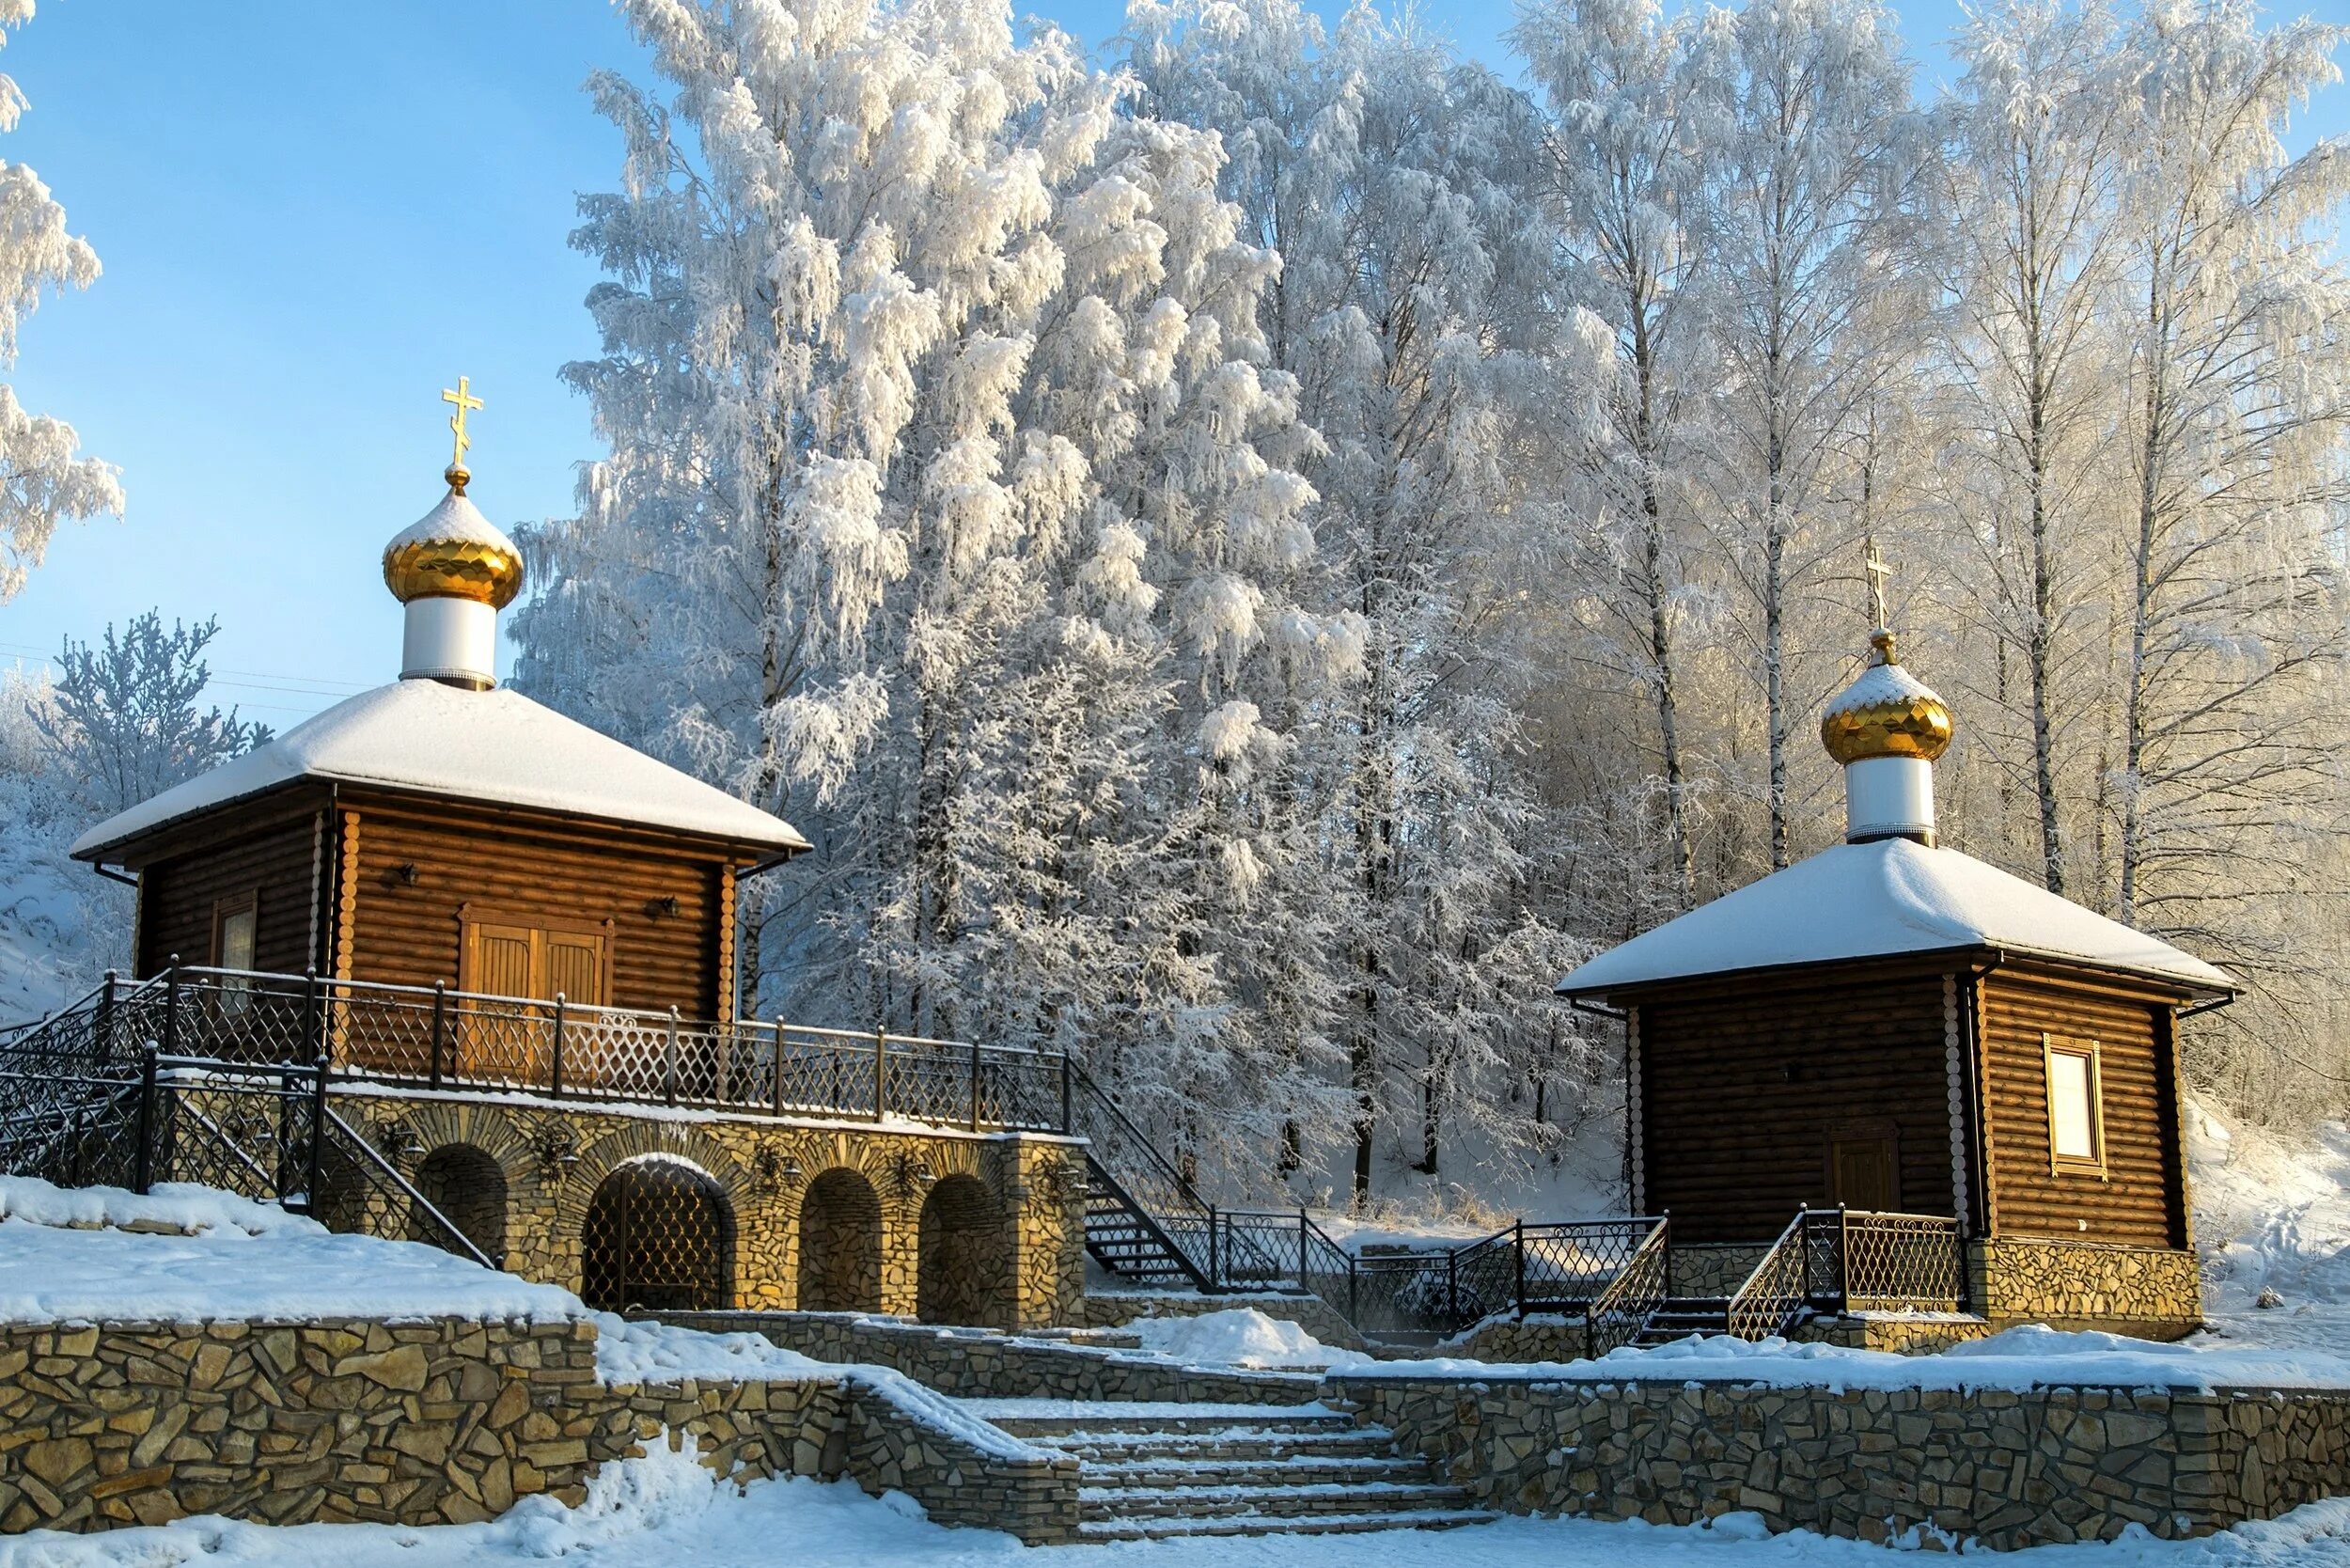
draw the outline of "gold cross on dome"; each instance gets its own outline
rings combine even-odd
[[[449,423],[454,438],[452,467],[462,469],[470,440],[465,429],[467,414],[485,407],[482,400],[469,395],[469,378],[461,375],[458,387],[454,390],[444,389],[441,395],[443,400],[455,405],[456,411]]]
[[[1889,629],[1886,588],[1890,570],[1871,535],[1865,540],[1864,571],[1868,583],[1874,631]]]

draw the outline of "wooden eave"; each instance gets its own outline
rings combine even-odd
[[[2237,990],[2203,987],[2186,980],[2039,953],[1984,944],[1944,949],[1760,966],[1588,990],[1559,987],[1556,994],[1570,1001],[1600,1001],[1618,1008],[1753,990],[1832,989],[1840,976],[1865,974],[1872,979],[1930,978],[1958,970],[1975,974],[2005,971],[2095,990],[2107,995],[2176,1008],[2202,999],[2237,996]]]
[[[444,792],[306,776],[168,821],[145,834],[77,858],[134,870],[306,815],[329,802],[360,811],[385,810],[424,822],[454,813],[515,833],[576,842],[582,839],[727,864],[742,874],[776,865],[805,852],[721,835],[705,835],[586,814],[518,806]]]

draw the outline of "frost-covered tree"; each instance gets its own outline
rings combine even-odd
[[[1896,320],[1872,304],[1885,292],[1915,286],[1898,260],[1904,212],[1912,197],[1923,143],[1890,13],[1868,0],[1752,0],[1716,22],[1727,34],[1714,58],[1728,108],[1706,178],[1707,274],[1725,414],[1713,462],[1722,548],[1744,610],[1743,630],[1762,698],[1769,866],[1791,859],[1790,743],[1801,738],[1798,720],[1825,692],[1829,673],[1800,668],[1811,651],[1794,619],[1807,586],[1854,536],[1828,503],[1855,416],[1889,374],[1898,357],[1866,334]]]
[[[1597,658],[1643,688],[1653,710],[1672,913],[1696,900],[1695,801],[1676,645],[1702,591],[1691,592],[1693,446],[1684,427],[1702,414],[1712,380],[1702,304],[1693,284],[1700,271],[1705,167],[1724,131],[1717,72],[1704,55],[1710,35],[1694,16],[1667,20],[1653,0],[1557,0],[1527,10],[1513,38],[1542,86],[1550,118],[1540,167],[1562,247],[1562,390],[1590,400],[1590,418],[1565,423],[1552,478],[1561,494],[1571,541],[1585,547],[1575,576],[1598,608]]]
[[[94,458],[76,457],[81,441],[70,424],[23,409],[11,387],[0,383],[0,604],[12,598],[42,558],[58,522],[122,511],[123,495],[116,468]],[[15,364],[22,324],[36,309],[44,291],[88,287],[100,274],[98,258],[85,239],[67,233],[64,211],[31,167],[0,159],[0,369]],[[12,79],[0,74],[0,133],[12,129],[29,102]],[[34,17],[34,0],[0,0],[0,42],[7,27],[23,25]]]
[[[216,617],[193,626],[178,621],[165,631],[156,610],[135,616],[120,635],[109,623],[97,645],[65,639],[48,701],[30,706],[33,722],[48,741],[52,766],[95,816],[120,811],[270,739],[267,727],[239,719],[235,711],[196,705],[211,678],[204,651],[219,631]]]
[[[1301,414],[1321,439],[1305,467],[1320,494],[1321,592],[1362,651],[1358,669],[1330,692],[1306,746],[1318,800],[1332,941],[1325,962],[1354,1105],[1348,1184],[1357,1203],[1370,1198],[1380,1135],[1392,1128],[1395,1153],[1425,1175],[1438,1174],[1447,1126],[1468,1144],[1466,1163],[1512,1161],[1549,1135],[1528,1104],[1562,1056],[1540,986],[1567,947],[1533,897],[1541,817],[1526,789],[1518,730],[1523,679],[1496,613],[1532,542],[1506,460],[1528,412],[1549,240],[1529,183],[1539,128],[1523,99],[1426,36],[1357,8],[1330,35],[1293,0],[1209,6],[1145,1],[1127,12],[1133,62],[1151,111],[1200,122],[1219,134],[1230,157],[1224,187],[1284,263],[1263,304],[1267,338],[1301,387]]]

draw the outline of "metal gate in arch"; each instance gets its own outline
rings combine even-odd
[[[582,1297],[589,1307],[606,1310],[713,1310],[729,1307],[734,1219],[724,1193],[708,1174],[682,1160],[653,1156],[624,1163],[604,1178],[591,1200],[582,1234]]]

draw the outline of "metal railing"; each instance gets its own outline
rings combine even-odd
[[[421,987],[177,965],[134,987],[112,979],[97,994],[129,1035],[170,1052],[241,1063],[308,1062],[323,1056],[335,1075],[402,1086],[536,1093],[556,1098],[723,1108],[775,1115],[909,1121],[995,1130],[1063,1131],[1072,1092],[1066,1058],[1055,1053],[913,1036],[810,1027],[774,1020],[703,1021],[666,1012],[466,993],[442,986]]]
[[[145,1194],[161,1183],[181,1183],[226,1190],[318,1218],[332,1229],[413,1234],[487,1265],[494,1263],[327,1105],[330,1074],[324,1061],[251,1063],[169,1052],[140,1037],[153,1030],[176,1042],[181,1018],[158,1003],[159,987],[112,982],[36,1026],[0,1035],[0,1173],[35,1176],[67,1186],[111,1185]]]
[[[1966,1306],[1966,1293],[1963,1235],[1953,1217],[1841,1209],[1799,1211],[1729,1301],[1728,1331],[1750,1341],[1783,1333],[1805,1309],[1831,1312],[1873,1310],[1955,1311]]]
[[[1631,1338],[1665,1298],[1668,1224],[1662,1217],[1519,1224],[1453,1248],[1354,1256],[1303,1212],[1216,1211],[1214,1224],[1227,1240],[1218,1249],[1217,1288],[1293,1290],[1320,1296],[1366,1334],[1446,1338],[1497,1313],[1553,1313],[1584,1319],[1594,1344],[1604,1350]]]

